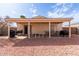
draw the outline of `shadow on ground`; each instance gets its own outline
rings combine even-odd
[[[9,39],[0,39],[0,47],[8,46],[17,47],[30,46],[52,46],[56,45],[54,46],[58,45],[57,46],[70,45],[79,45],[79,35],[74,35],[76,36],[72,36],[72,38],[64,37],[53,37],[49,39],[50,38],[36,38],[26,39],[28,38],[22,39],[17,39],[13,38]]]
[[[18,47],[25,46],[51,46],[55,45],[59,46],[64,45],[79,45],[79,36],[73,36],[72,38],[64,37],[55,37],[48,39],[50,38],[34,38],[28,39],[26,38],[22,40],[17,40],[19,41],[15,40],[14,41],[15,45],[14,43],[13,47],[17,47],[18,45]],[[17,41],[17,42],[16,43],[16,41]]]

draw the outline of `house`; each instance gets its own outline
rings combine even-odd
[[[27,35],[29,39],[30,37],[31,39],[32,34],[42,34],[42,35],[46,33],[47,31],[48,33],[48,37],[51,38],[51,36],[52,32],[51,34],[52,30],[54,34],[54,32],[62,30],[62,24],[65,22],[69,22],[69,25],[70,25],[70,21],[73,19],[71,18],[48,18],[41,16],[35,16],[37,17],[22,19],[24,18],[11,18],[7,19],[8,24],[12,22],[16,22],[17,24],[17,31],[22,31],[22,35]],[[69,26],[69,37],[71,37],[71,30],[70,26]],[[8,26],[8,37],[10,34],[10,26]]]
[[[71,34],[78,34],[78,28],[76,27],[72,27],[72,24],[71,27]],[[65,26],[64,25],[63,30],[67,30],[68,31],[69,30],[69,26]]]
[[[71,33],[74,34],[79,34],[79,22],[77,23],[75,23],[71,24],[71,31],[72,29]],[[65,26],[65,27],[62,28],[68,30],[69,26]]]

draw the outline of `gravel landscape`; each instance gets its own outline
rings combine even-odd
[[[27,38],[20,40],[22,39],[15,39],[17,38],[9,39],[0,39],[0,55],[5,56],[70,56],[77,55],[75,56],[79,55],[79,35],[73,35],[72,38],[64,37],[53,37],[49,39],[50,38],[35,38],[27,39]]]

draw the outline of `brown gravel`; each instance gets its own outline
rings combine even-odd
[[[79,55],[79,35],[75,35],[73,36],[71,37],[73,38],[63,37],[53,37],[49,39],[50,38],[40,38],[34,39],[36,38],[28,39],[22,39],[24,40],[18,39],[16,40],[15,38],[10,40],[8,39],[0,39],[0,55],[4,55],[9,56],[7,55],[12,56],[10,55],[17,56],[66,56]]]

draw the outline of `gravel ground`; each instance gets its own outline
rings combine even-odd
[[[34,39],[36,38],[28,39],[21,39],[23,40],[19,39],[14,39],[16,38],[12,39],[0,39],[0,55],[5,56],[74,56],[72,55],[77,56],[79,55],[79,35],[73,35],[72,38],[64,37],[55,37],[48,39],[50,38],[40,38]]]

